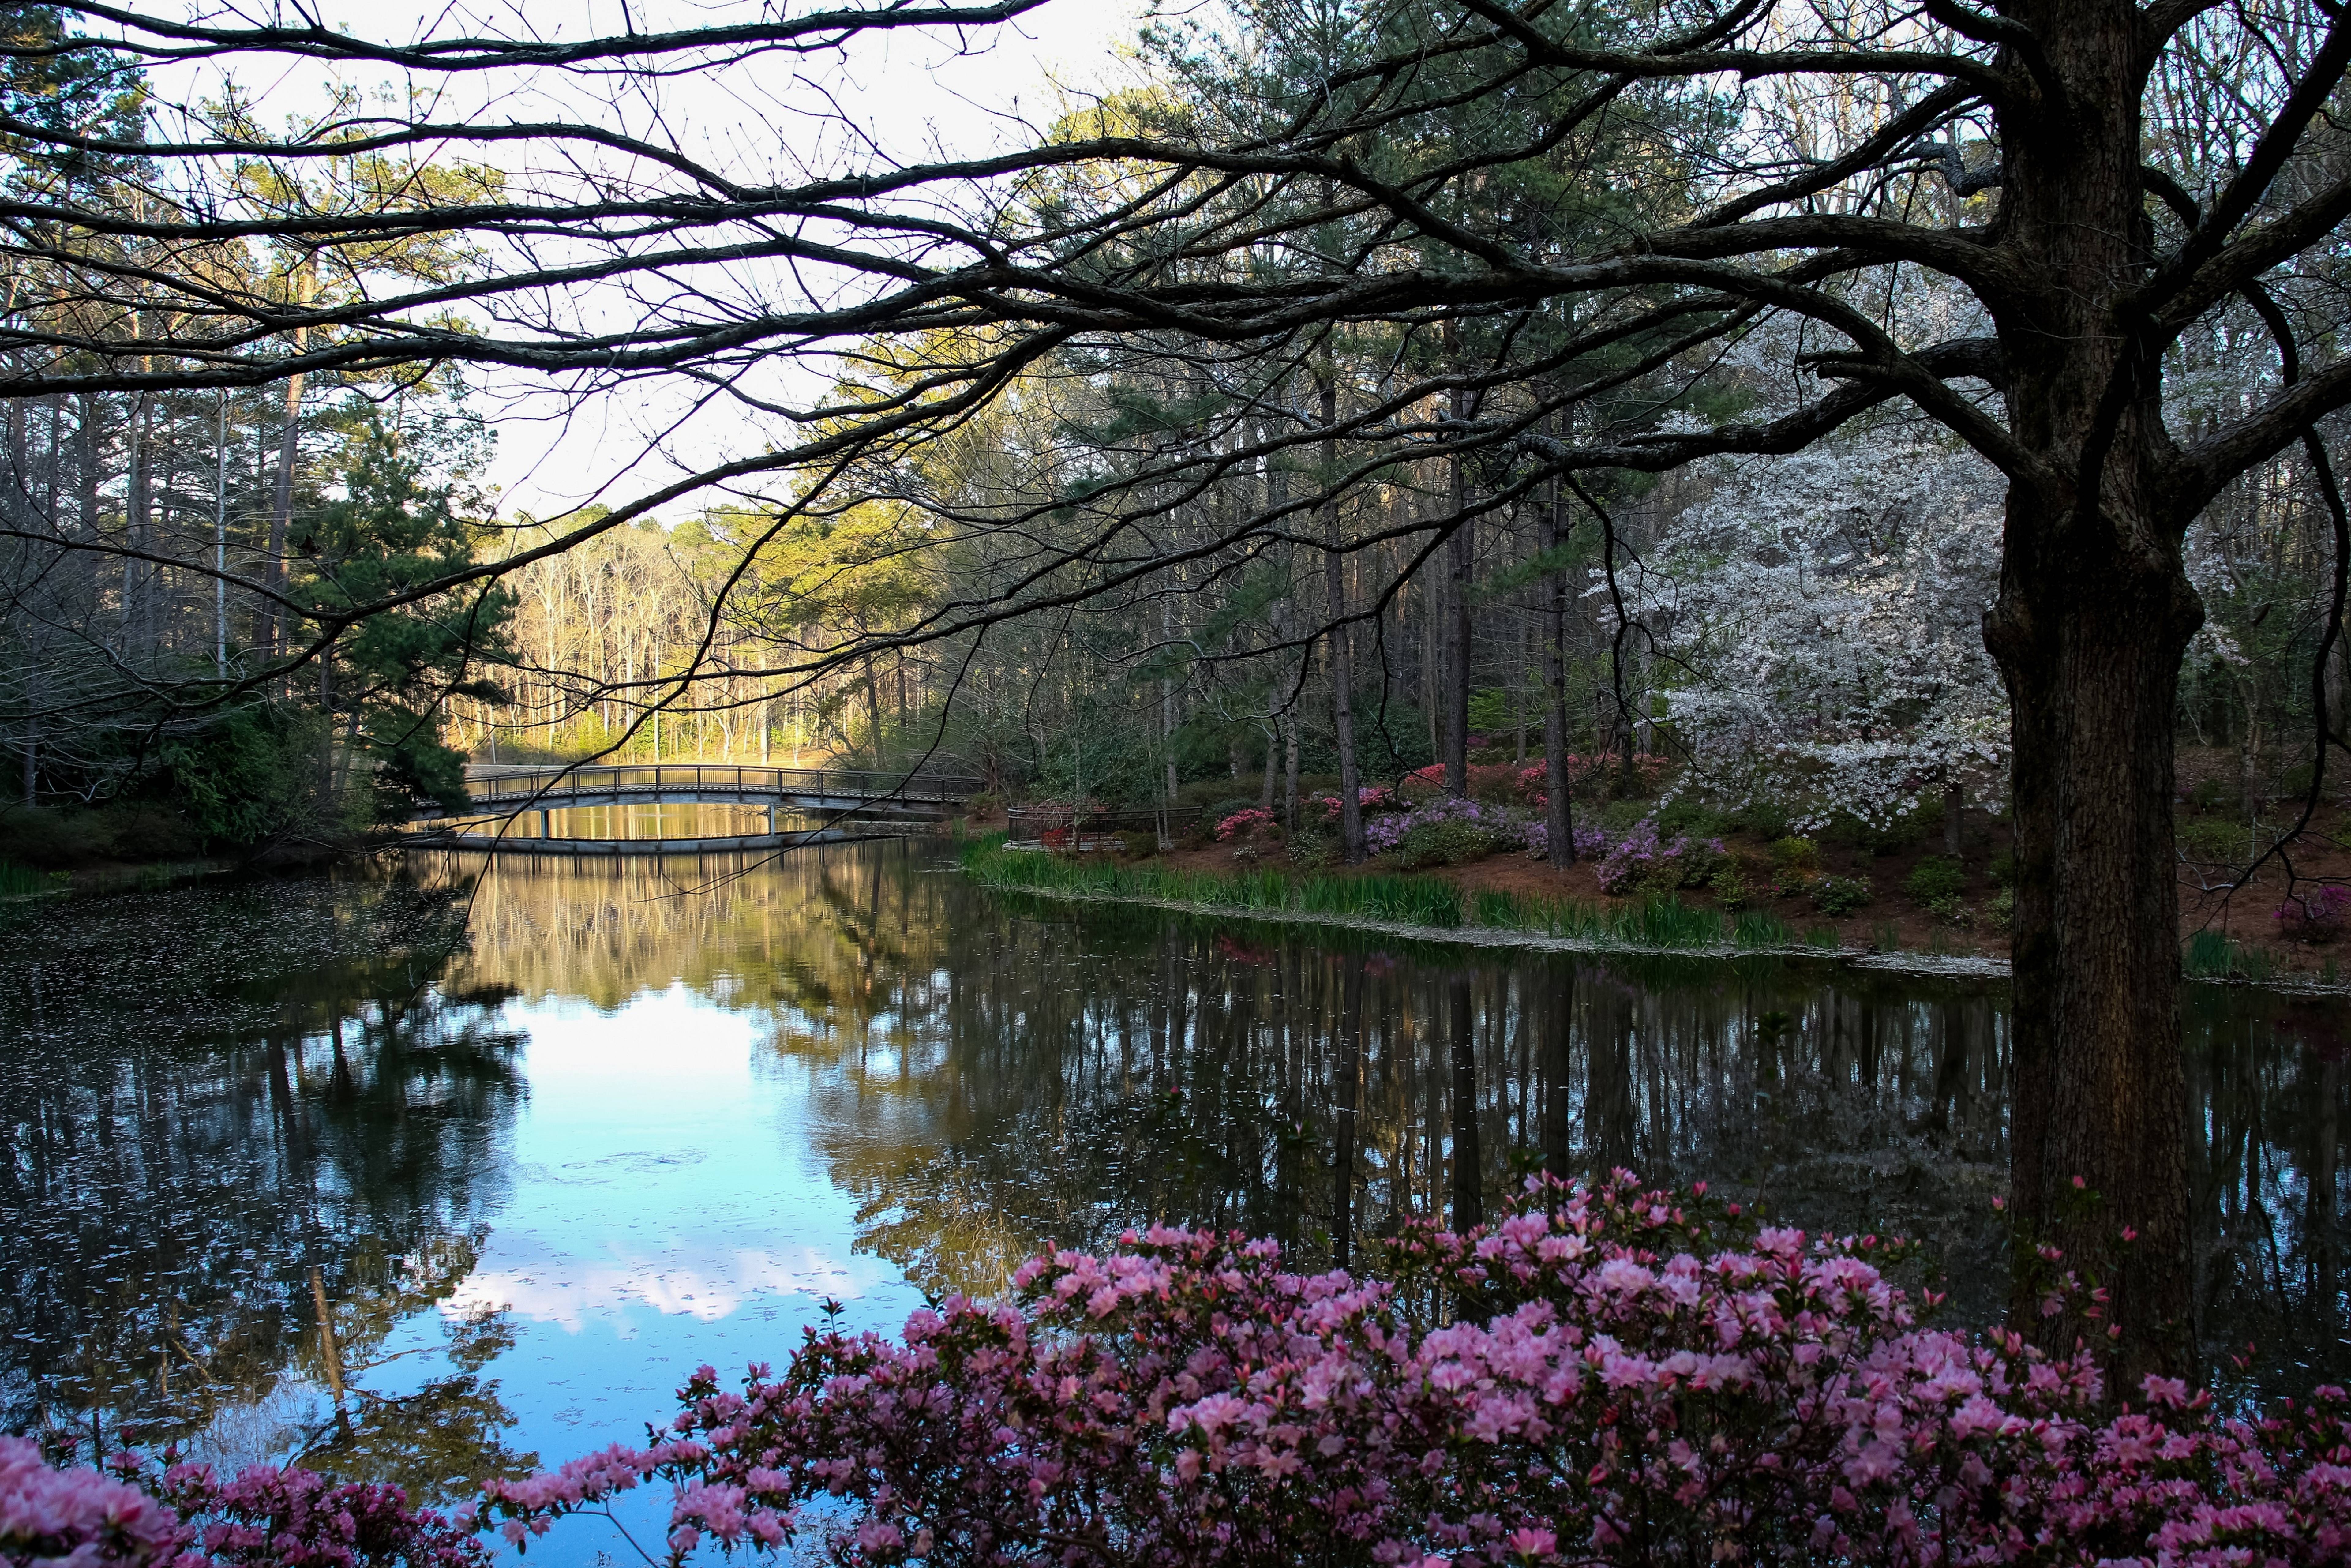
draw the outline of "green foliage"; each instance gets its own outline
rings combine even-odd
[[[1748,801],[1732,812],[1728,820],[1731,826],[1766,841],[1775,841],[1788,836],[1791,813],[1783,803],[1776,800],[1765,798]]]
[[[1726,860],[1724,863],[1715,870],[1706,884],[1724,910],[1739,911],[1751,899],[1752,891],[1744,870],[1735,860]]]
[[[350,744],[373,762],[377,813],[394,820],[419,799],[453,811],[465,807],[462,757],[439,742],[440,705],[451,694],[497,701],[504,694],[493,684],[469,674],[485,659],[504,655],[502,633],[517,602],[510,591],[495,588],[371,615],[340,637],[331,651],[335,715]],[[371,421],[358,434],[344,479],[344,496],[320,507],[296,545],[312,564],[300,591],[319,617],[407,593],[472,561],[475,525],[461,515],[462,494],[452,485],[427,479],[425,462],[399,435]]]
[[[1648,897],[1628,911],[1631,945],[1665,947],[1704,946],[1721,942],[1724,924],[1718,914],[1683,904],[1677,897]]]
[[[1987,905],[1987,915],[1995,927],[2004,933],[2012,929],[2014,915],[2014,893],[2012,888],[2002,886]]]
[[[1613,910],[1580,902],[1484,889],[1467,901],[1455,884],[1425,875],[1286,876],[1271,872],[1214,873],[1120,862],[1105,857],[1074,858],[1005,849],[1000,835],[965,841],[958,855],[964,872],[983,886],[1006,891],[1161,902],[1212,910],[1327,916],[1336,921],[1368,920],[1450,929],[1472,918],[1479,927],[1529,932],[1622,947],[1687,948],[1720,946],[1728,937],[1723,917],[1670,897],[1652,897]],[[1740,925],[1744,946],[1789,946],[1789,929],[1775,919],[1750,917]]]
[[[1768,912],[1743,913],[1737,919],[1731,937],[1735,945],[1745,948],[1775,948],[1795,946],[1796,932],[1778,916]]]
[[[1821,913],[1836,917],[1849,914],[1869,903],[1872,896],[1872,888],[1868,878],[1828,875],[1821,878],[1812,887],[1812,902]]]
[[[1775,894],[1784,897],[1797,896],[1811,889],[1821,870],[1818,845],[1812,839],[1790,836],[1777,840],[1771,846],[1771,886]]]
[[[1917,862],[1904,883],[1904,889],[1908,897],[1922,906],[1940,913],[1940,905],[1955,904],[1965,892],[1966,877],[1963,866],[1956,860],[1940,856],[1927,856]]]
[[[965,872],[983,885],[1010,891],[1030,891],[1108,898],[1134,898],[1239,911],[1291,912],[1457,927],[1464,916],[1459,889],[1436,879],[1384,876],[1292,878],[1272,871],[1227,873],[1180,871],[1159,864],[1130,864],[1096,857],[1068,857],[1003,849],[999,837],[967,842],[959,857]]]
[[[57,891],[63,886],[58,873],[42,872],[0,858],[0,897],[23,897]]]
[[[2241,823],[2216,818],[2198,818],[2176,824],[2176,842],[2190,860],[2207,864],[2237,864],[2249,858],[2249,830]]]
[[[1845,844],[1878,858],[1901,853],[1919,844],[1932,827],[1939,824],[1943,810],[1940,800],[1915,801],[1887,821],[1878,821],[1840,812],[1823,832],[1830,841]]]
[[[1488,857],[1501,846],[1504,840],[1491,830],[1476,823],[1455,820],[1442,820],[1420,824],[1404,833],[1386,858],[1406,872],[1443,864],[1465,864]]]
[[[2273,963],[2267,951],[2241,945],[2223,934],[2207,929],[2191,934],[2183,959],[2183,972],[2190,978],[2266,980],[2272,973]]]
[[[1600,825],[1612,840],[1621,837],[1633,827],[1651,815],[1651,807],[1646,800],[1630,798],[1610,800],[1600,809],[1598,816]]]
[[[1684,835],[1695,841],[1719,839],[1730,826],[1723,816],[1709,810],[1690,795],[1684,794],[1659,806],[1654,815],[1660,838],[1666,840]]]
[[[327,738],[325,727],[314,710],[256,704],[230,711],[219,723],[194,738],[166,744],[160,758],[170,802],[207,846],[241,851],[256,850],[299,828],[319,825],[320,759]]]

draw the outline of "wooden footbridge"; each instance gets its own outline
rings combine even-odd
[[[903,836],[909,826],[955,816],[985,785],[978,778],[931,773],[895,774],[857,769],[780,768],[724,764],[662,764],[639,766],[484,769],[467,779],[471,808],[457,819],[443,814],[417,819],[404,841],[411,846],[512,853],[594,855],[668,855],[730,852]],[[765,832],[703,838],[580,838],[554,836],[552,813],[565,810],[641,805],[722,805],[764,808],[768,823]],[[831,819],[821,828],[778,830],[778,813]]]

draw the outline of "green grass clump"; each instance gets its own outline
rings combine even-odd
[[[2222,933],[2201,929],[2191,936],[2183,960],[2183,971],[2188,977],[2198,978],[2233,978],[2253,980],[2267,979],[2273,965],[2268,952],[2241,945]]]
[[[0,860],[0,896],[21,896],[57,891],[62,885],[60,877]]]
[[[1272,871],[1218,873],[1175,871],[1160,866],[1005,850],[1000,841],[980,840],[966,843],[958,856],[964,871],[982,885],[999,890],[1051,893],[1108,898],[1143,898],[1249,913],[1303,913],[1448,927],[1462,925],[1464,913],[1459,889],[1438,879],[1404,876],[1339,877],[1310,875],[1292,878]]]
[[[1740,915],[1732,934],[1733,944],[1740,947],[1765,948],[1792,946],[1797,945],[1797,932],[1777,915],[1763,911],[1754,911]]]
[[[1620,938],[1629,945],[1665,947],[1705,946],[1720,943],[1723,938],[1722,918],[1713,912],[1684,904],[1677,896],[1651,897],[1624,912],[1619,923]]]

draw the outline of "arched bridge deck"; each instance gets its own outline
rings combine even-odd
[[[905,822],[940,820],[952,815],[984,787],[980,779],[942,774],[894,774],[859,769],[778,768],[726,764],[661,765],[503,769],[469,778],[470,819],[538,816],[538,834],[532,836],[426,825],[451,820],[439,814],[417,819],[409,842],[416,846],[546,854],[685,854],[787,847],[883,836],[878,820]],[[617,840],[551,838],[547,815],[554,810],[642,804],[737,804],[768,809],[770,827],[765,833],[689,840]],[[776,811],[863,820],[856,826],[777,831],[773,821]]]

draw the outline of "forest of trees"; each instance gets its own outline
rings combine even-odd
[[[1161,801],[1198,779],[1249,773],[1292,814],[1301,772],[1334,777],[1347,859],[1364,851],[1356,789],[1434,760],[1457,794],[1481,759],[1667,752],[1691,789],[1794,821],[1886,818],[1956,798],[2002,810],[2014,843],[2015,1210],[2102,1282],[2129,1372],[2187,1358],[2174,805],[2179,742],[2234,748],[2246,790],[2321,803],[2341,726],[2346,512],[2328,455],[2351,384],[2339,277],[2351,190],[2340,120],[2351,26],[2314,0],[2002,0],[2002,4],[1675,0],[1639,9],[1529,0],[1249,0],[1145,29],[1131,78],[1002,148],[893,160],[819,92],[747,138],[716,130],[810,61],[914,31],[971,47],[1044,0],[710,13],[666,32],[448,24],[413,37],[94,4],[5,6],[5,627],[0,708],[28,833],[151,801],[209,843],[321,842],[462,789],[461,756],[829,754],[975,769],[1005,792]],[[578,410],[642,404],[699,444],[622,455],[592,508],[525,517],[478,488],[501,400],[524,384]],[[248,96],[262,71],[306,80],[291,112]],[[2032,1331],[2054,1346],[2086,1326],[2071,1311]],[[2095,1217],[2069,1198],[2079,1176],[2112,1198]]]

